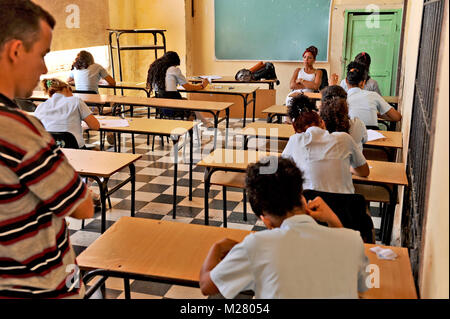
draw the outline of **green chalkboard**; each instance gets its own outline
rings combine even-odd
[[[308,46],[313,45],[317,47],[319,51],[316,61],[328,61],[328,44],[331,0],[215,0],[215,55],[217,60],[256,60],[297,61],[301,59],[301,55]]]

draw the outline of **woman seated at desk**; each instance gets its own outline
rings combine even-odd
[[[309,46],[303,54],[303,58],[304,68],[297,68],[294,72],[290,82],[290,87],[291,91],[288,96],[286,100],[286,105],[288,105],[292,97],[299,93],[308,92],[313,92],[319,90],[320,85],[322,80],[322,71],[314,68],[314,64],[318,53],[318,49],[313,46]]]
[[[352,173],[356,175],[365,177],[369,175],[369,167],[361,151],[353,139],[349,134],[342,132],[329,133],[326,129],[325,125],[323,121],[315,110],[315,105],[309,98],[304,95],[298,95],[292,99],[291,103],[288,107],[288,112],[293,124],[296,134],[291,136],[282,154],[283,158],[290,158],[294,161],[304,174],[304,179],[303,188],[318,191],[334,193],[355,193],[352,178]]]
[[[204,89],[209,83],[207,79],[203,79],[202,84],[190,84],[182,73],[179,67],[180,63],[180,59],[177,53],[173,51],[168,51],[161,57],[155,60],[149,67],[146,88],[155,91],[155,98],[183,99],[176,86],[181,85],[184,89],[194,91]],[[172,117],[190,118],[192,112],[181,111],[177,111],[169,109],[161,108],[159,113],[163,116]],[[200,112],[195,112],[195,116],[207,127],[213,127],[212,123],[206,120]]]

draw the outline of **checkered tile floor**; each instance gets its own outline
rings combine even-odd
[[[172,144],[166,141],[162,147],[160,137],[155,137],[155,148],[152,152],[152,141],[150,137],[150,145],[146,145],[147,139],[144,135],[135,135],[136,153],[142,154],[142,158],[136,163],[136,199],[135,203],[136,217],[196,224],[204,224],[204,186],[203,182],[204,174],[204,169],[194,165],[193,172],[193,201],[188,200],[188,172],[189,148],[184,155],[183,150],[179,151],[178,181],[177,196],[177,219],[172,219],[173,169],[173,155]],[[134,280],[130,282],[131,292],[131,297],[135,299],[140,298],[150,299],[159,298],[204,298],[199,289],[187,287]],[[260,230],[265,229],[264,225],[252,212],[251,207],[247,203],[248,220],[243,222],[243,207],[242,190],[227,187],[228,227],[250,230]],[[84,229],[81,229],[81,221],[68,217],[71,242],[77,255],[81,252],[100,236],[100,212],[96,211],[94,218],[86,220]],[[106,219],[106,228],[110,226],[121,217],[130,215],[131,194],[129,183],[113,194],[111,198],[112,208],[107,210]],[[222,188],[218,186],[211,186],[210,197],[210,225],[221,227],[223,224],[222,219]],[[197,135],[194,135],[194,164],[212,150],[213,130],[200,127],[202,146],[200,151]],[[124,298],[123,287],[123,281],[119,279],[109,279],[106,283],[106,299]],[[242,128],[242,120],[231,120],[229,142],[236,148],[242,147],[242,141],[236,133],[236,129]],[[112,176],[108,184],[110,188],[128,176],[128,168]],[[131,134],[121,134],[122,152],[131,152]],[[378,238],[380,219],[377,208],[371,207],[372,216]],[[88,142],[98,149],[99,141],[98,134],[91,131]],[[218,148],[224,143],[224,136],[218,136]],[[255,147],[257,141],[250,139],[249,148]],[[282,151],[284,144],[280,144],[278,149]],[[223,132],[224,121],[219,126]],[[92,190],[98,190],[94,183]],[[114,151],[109,145],[108,151]],[[265,144],[264,140],[257,144]],[[220,298],[220,295],[212,298]]]

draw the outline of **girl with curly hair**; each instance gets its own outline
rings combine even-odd
[[[367,142],[368,137],[366,128],[363,122],[358,117],[350,118],[348,113],[347,94],[345,90],[340,86],[334,85],[324,88],[321,92],[322,96],[320,110],[320,115],[324,122],[327,129],[330,133],[337,132],[344,132],[350,134],[353,138],[362,152],[364,142]]]
[[[91,53],[83,50],[79,52],[72,66],[72,70],[67,81],[70,84],[75,85],[76,90],[80,93],[91,93],[98,94],[98,84],[100,80],[104,79],[109,85],[113,86],[117,85],[115,81],[101,65],[95,63],[94,58]]]
[[[150,66],[148,70],[147,83],[147,89],[155,91],[155,97],[159,98],[182,99],[182,95],[178,92],[177,87],[179,85],[185,89],[194,91],[204,89],[209,83],[207,79],[203,79],[202,84],[192,84],[188,82],[178,66],[180,65],[180,59],[177,53],[173,51],[168,51],[161,57],[155,60]],[[174,110],[161,108],[160,111],[163,116],[172,117],[190,117],[190,115],[183,111],[176,111]],[[200,112],[195,112],[196,117],[201,120],[206,127],[212,127],[212,123],[207,121]]]
[[[327,131],[324,122],[316,111],[314,102],[302,94],[293,98],[288,106],[288,113],[292,121],[293,126],[296,133],[291,136],[282,154],[282,157],[292,159],[304,174],[303,188],[318,191],[334,193],[354,193],[355,191],[352,180],[352,173],[359,176],[369,176],[369,168],[363,154],[349,134],[342,132],[335,132],[331,133]]]

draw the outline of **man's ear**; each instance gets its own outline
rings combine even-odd
[[[17,39],[15,39],[10,41],[5,44],[6,55],[9,60],[13,63],[15,63],[19,58],[24,49],[24,45],[22,41]]]

